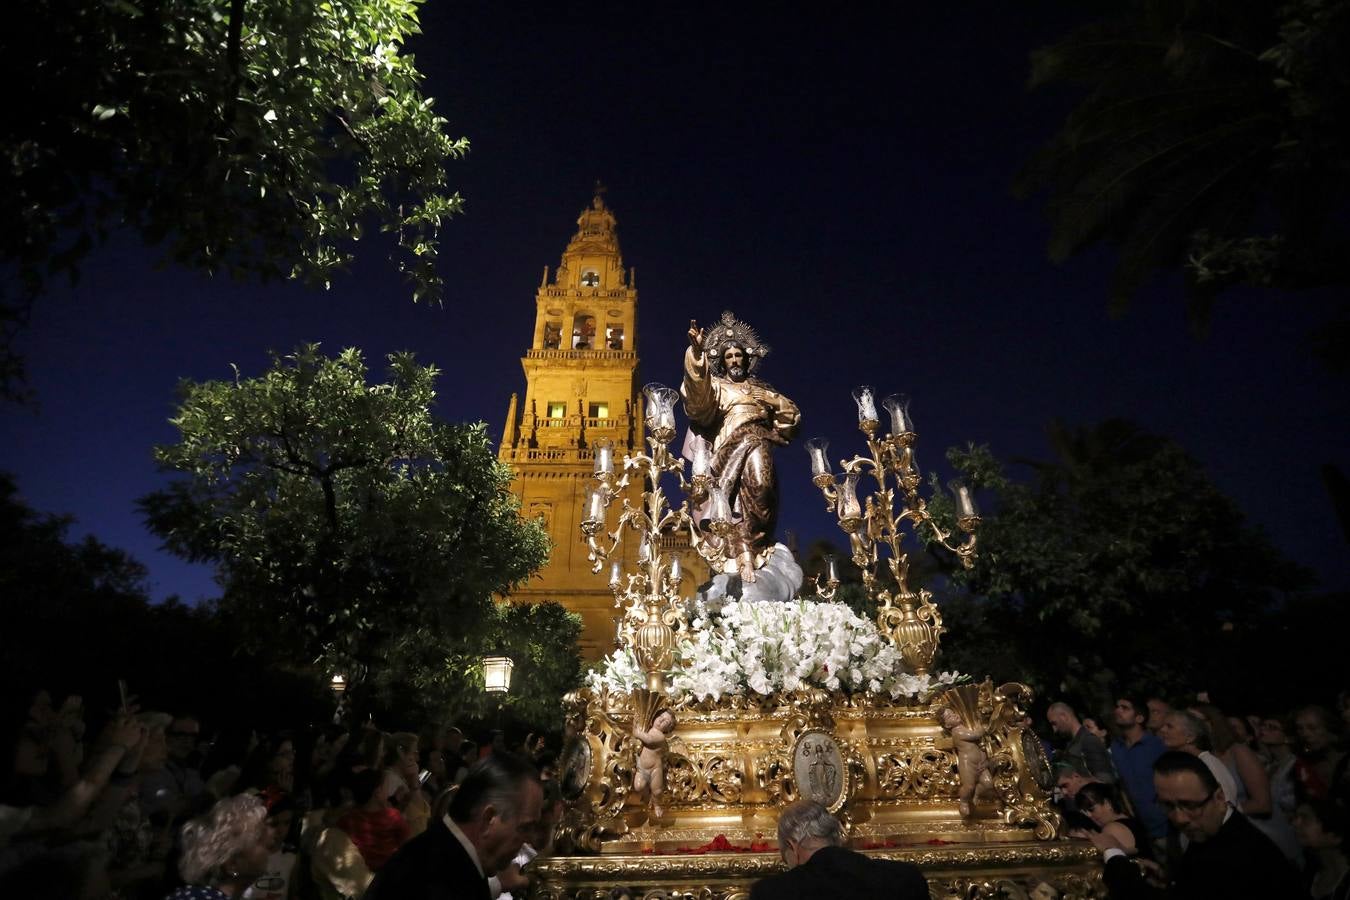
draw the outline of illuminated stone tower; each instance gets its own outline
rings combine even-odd
[[[512,394],[498,456],[517,472],[512,488],[520,498],[522,516],[543,519],[553,544],[552,556],[540,576],[512,594],[512,600],[555,600],[583,617],[582,650],[587,658],[595,659],[612,649],[616,614],[606,575],[593,575],[579,528],[588,491],[593,487],[593,444],[602,437],[614,441],[616,460],[632,448],[644,446],[637,371],[636,290],[632,271],[623,267],[614,218],[599,187],[591,205],[581,213],[574,233],[551,280],[547,267],[536,295],[536,315],[532,344],[521,361],[527,382],[523,402]],[[627,540],[625,565],[631,569],[636,550]],[[640,502],[641,486],[629,487],[634,502]]]

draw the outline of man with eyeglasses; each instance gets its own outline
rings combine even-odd
[[[1132,900],[1136,898],[1215,898],[1258,897],[1267,900],[1305,897],[1298,875],[1273,842],[1254,827],[1244,815],[1232,807],[1217,780],[1202,760],[1182,751],[1168,751],[1158,758],[1153,768],[1158,807],[1164,810],[1171,824],[1190,841],[1168,879],[1156,864],[1127,857],[1122,847],[1108,834],[1095,833],[1089,837],[1104,854],[1104,879],[1113,900]]]
[[[166,758],[163,766],[144,773],[141,782],[140,793],[143,810],[147,815],[171,822],[183,819],[197,810],[205,796],[205,785],[200,773],[193,765],[200,738],[201,724],[194,716],[182,715],[172,720],[165,731]]]

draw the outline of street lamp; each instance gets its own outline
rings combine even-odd
[[[336,707],[332,719],[333,725],[341,725],[347,713],[345,693],[348,686],[346,678],[340,673],[334,673],[330,678],[328,686],[336,701]]]
[[[485,689],[488,693],[504,694],[509,692],[514,664],[511,658],[504,656],[489,656],[483,658]]]
[[[498,699],[496,703],[496,724],[497,730],[501,731],[502,708],[505,695],[509,692],[514,665],[513,661],[510,657],[502,656],[487,656],[483,658],[485,690],[488,694],[497,695]]]

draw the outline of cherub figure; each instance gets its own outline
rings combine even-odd
[[[952,736],[957,754],[960,784],[959,799],[959,810],[962,818],[968,818],[973,814],[976,795],[980,787],[991,792],[994,787],[987,765],[988,758],[980,743],[987,730],[981,725],[968,726],[954,709],[944,706],[939,715],[942,726]]]
[[[633,733],[642,746],[637,758],[637,764],[633,782],[633,789],[641,795],[645,794],[650,800],[653,818],[658,820],[664,816],[664,810],[659,800],[664,788],[664,754],[669,736],[675,730],[676,718],[672,712],[667,709],[659,711],[646,730],[635,725]]]

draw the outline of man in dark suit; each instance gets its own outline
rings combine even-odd
[[[452,800],[446,816],[398,850],[380,870],[365,895],[365,900],[492,900],[487,878],[506,867],[540,823],[543,792],[537,774],[529,763],[511,754],[495,753],[474,764]]]
[[[1189,843],[1168,879],[1156,864],[1132,860],[1108,834],[1090,834],[1093,843],[1104,851],[1104,879],[1113,900],[1200,900],[1206,898],[1258,897],[1267,900],[1307,897],[1297,874],[1274,843],[1252,825],[1249,819],[1230,805],[1222,787],[1203,760],[1183,751],[1169,751],[1160,756],[1153,766],[1157,803]]]
[[[802,800],[789,805],[783,810],[778,823],[778,846],[789,871],[764,878],[752,887],[750,900],[817,900],[871,898],[891,898],[895,900],[928,900],[929,895],[926,880],[915,866],[903,862],[873,859],[844,847],[841,824],[822,805],[814,801]]]

